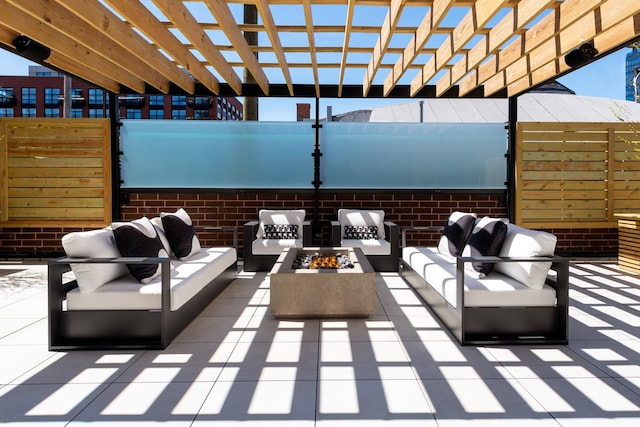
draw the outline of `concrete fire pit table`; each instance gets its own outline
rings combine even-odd
[[[375,312],[375,272],[360,248],[288,248],[283,251],[270,273],[270,312],[278,318],[367,317]],[[317,253],[323,255],[348,254],[354,268],[336,269],[293,269],[293,262],[300,255],[311,255]]]

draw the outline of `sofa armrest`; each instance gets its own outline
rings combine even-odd
[[[340,225],[339,221],[333,219],[330,223],[330,246],[333,247],[340,247],[341,243],[341,232]]]
[[[403,227],[402,232],[402,236],[401,247],[407,247],[407,233],[419,232],[423,232],[436,233],[436,232],[441,233],[444,227]]]
[[[309,220],[305,220],[303,223],[303,247],[308,247],[312,246],[313,238],[312,222]]]
[[[228,226],[199,226],[194,228],[197,231],[202,231],[206,232],[215,231],[224,231],[228,232],[229,231],[233,232],[233,247],[237,249],[238,243],[238,231],[236,227]]]
[[[75,281],[63,283],[62,275],[71,270],[71,264],[101,264],[108,263],[131,264],[161,264],[161,304],[162,310],[170,310],[171,295],[170,294],[170,280],[171,262],[170,258],[158,257],[133,257],[99,258],[62,257],[56,259],[50,260],[48,264],[48,286],[50,309],[55,305],[62,302],[67,292],[78,285]]]

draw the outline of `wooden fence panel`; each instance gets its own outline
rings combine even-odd
[[[44,227],[59,226],[90,227],[105,226],[111,222],[111,174],[110,129],[108,119],[53,119],[31,118],[0,118],[0,210],[0,225],[18,227]]]
[[[610,228],[618,226],[614,213],[640,213],[640,144],[639,135],[629,123],[530,123],[520,122],[517,127],[516,174],[516,221],[527,227]]]

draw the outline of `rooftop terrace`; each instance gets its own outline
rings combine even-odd
[[[573,262],[571,266],[570,345],[564,346],[459,347],[405,282],[396,273],[378,273],[376,314],[368,319],[304,320],[279,321],[268,314],[269,278],[265,273],[242,273],[165,351],[79,351],[67,353],[47,351],[46,286],[46,264],[0,262],[0,399],[0,422],[15,425],[110,425],[136,425],[349,426],[454,426],[458,425],[491,426],[637,426],[640,422],[640,277],[618,269],[615,262]]]

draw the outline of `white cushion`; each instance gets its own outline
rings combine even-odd
[[[67,293],[67,310],[145,310],[161,308],[161,277],[147,284],[140,283],[132,275],[125,275],[102,286],[94,292],[88,293],[79,292],[75,289]],[[237,260],[236,250],[232,248],[208,248],[195,255],[187,261],[173,261],[174,268],[171,273],[171,310],[176,310],[193,297],[213,279],[217,277]]]
[[[298,236],[301,240],[303,237],[303,225],[306,213],[305,209],[291,210],[271,210],[263,209],[259,211],[259,226],[257,232],[256,237],[262,239],[264,235],[264,224],[294,224],[298,226]]]
[[[515,279],[495,271],[483,279],[474,278],[465,271],[464,307],[507,307],[530,306],[553,307],[556,301],[556,291],[550,286],[545,284],[539,289],[532,288]],[[441,295],[455,308],[457,305],[456,263],[453,258],[438,253],[437,248],[423,247],[403,247],[402,259],[406,262]]]
[[[286,248],[303,248],[303,241],[300,237],[299,239],[257,239],[252,242],[252,253],[259,255],[278,255]]]
[[[364,255],[387,255],[391,254],[391,243],[383,239],[369,239],[357,240],[349,239],[345,239],[341,241],[341,247],[357,247],[362,249]]]
[[[381,240],[385,238],[384,219],[385,214],[383,210],[366,210],[344,209],[338,209],[338,220],[340,227],[341,239],[344,238],[344,225],[363,226],[376,226],[378,229],[378,236]]]
[[[557,241],[557,237],[550,233],[542,231],[528,229],[512,224],[508,224],[507,228],[507,232],[499,255],[503,257],[524,257],[553,256]],[[513,262],[511,263],[499,263],[495,265],[495,271],[500,272],[519,281],[528,286],[535,289],[542,289],[551,266],[551,262]]]
[[[82,232],[72,232],[62,237],[61,242],[67,256],[71,257],[90,258],[116,258],[121,256],[116,245],[115,238],[113,232],[110,228],[104,228]],[[72,271],[75,275],[80,292],[91,292],[106,283],[121,276],[128,274],[128,268],[123,264],[71,264]]]

